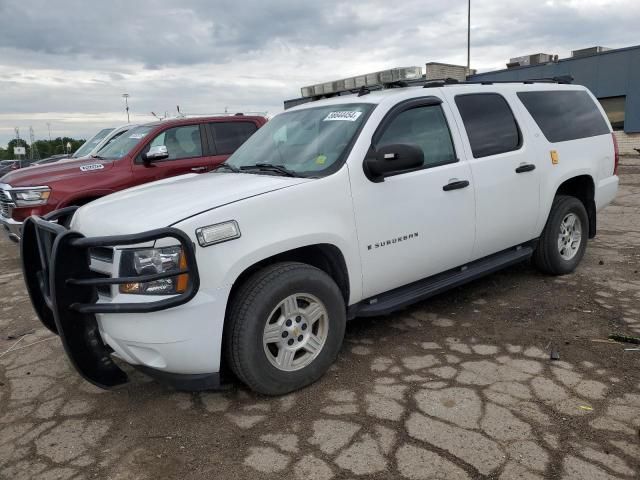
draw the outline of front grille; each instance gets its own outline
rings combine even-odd
[[[97,285],[96,289],[100,296],[111,298],[111,286],[109,285]],[[109,275],[99,272],[93,271],[96,277],[101,278],[111,278],[111,275]]]
[[[89,247],[90,265],[90,269],[97,277],[104,278],[108,278],[112,277],[113,260],[114,252],[113,247]],[[100,296],[110,298],[111,298],[111,285],[98,285],[96,288]]]
[[[3,217],[7,218],[11,217],[12,210],[15,206],[10,195],[6,190],[0,189],[0,213]]]
[[[114,253],[112,247],[93,247],[89,249],[91,259],[92,258],[106,263],[113,263],[113,259]]]
[[[150,313],[182,305],[190,301],[197,293],[200,285],[193,241],[183,231],[173,228],[158,229],[142,233],[103,237],[85,237],[77,231],[71,231],[55,221],[70,213],[66,208],[49,213],[45,217],[31,216],[26,219],[22,228],[21,254],[24,276],[35,308],[48,308],[44,315],[38,314],[43,321],[51,324],[51,312],[56,310],[55,323],[50,329],[55,330],[58,320],[66,316],[71,330],[75,332],[75,319],[79,316],[95,314]],[[104,247],[127,246],[156,241],[162,239],[173,239],[179,242],[183,250],[186,262],[180,270],[132,277],[126,276],[120,277],[116,272],[117,254],[111,262],[100,260],[97,256],[109,257],[107,251],[99,249]],[[184,292],[153,301],[117,302],[99,301],[96,289],[101,286],[110,287],[112,292],[120,285],[133,282],[150,282],[186,274],[187,284]],[[91,255],[90,249],[98,248],[98,255]],[[49,288],[49,281],[53,282],[54,288]],[[50,300],[51,295],[55,295],[54,302]],[[107,293],[106,289],[100,291]]]

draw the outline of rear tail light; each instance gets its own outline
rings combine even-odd
[[[619,161],[619,151],[617,139],[614,133],[612,133],[613,144],[614,148],[614,168],[613,175],[617,175],[618,171]]]

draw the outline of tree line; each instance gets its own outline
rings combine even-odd
[[[69,137],[59,137],[49,140],[38,140],[33,143],[33,146],[28,144],[24,139],[13,139],[8,143],[7,148],[0,147],[0,160],[15,159],[18,157],[13,154],[13,148],[17,146],[21,146],[26,148],[26,155],[20,157],[24,159],[31,159],[31,149],[35,146],[34,153],[34,160],[37,152],[37,156],[41,159],[49,157],[56,154],[73,153],[87,140],[83,139],[76,139]],[[68,142],[71,147],[67,150]]]

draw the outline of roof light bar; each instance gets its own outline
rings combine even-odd
[[[337,93],[357,89],[361,87],[381,86],[400,81],[418,79],[422,77],[422,67],[416,66],[411,67],[402,67],[385,70],[329,82],[302,87],[301,92],[302,97],[311,97]]]

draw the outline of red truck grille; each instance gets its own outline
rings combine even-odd
[[[12,210],[15,206],[8,192],[0,188],[0,214],[6,218],[10,218]]]

